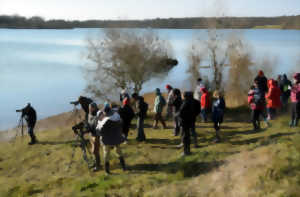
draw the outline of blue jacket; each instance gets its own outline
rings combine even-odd
[[[214,122],[218,122],[222,123],[223,121],[224,112],[226,107],[225,100],[222,98],[220,98],[218,99],[213,102],[212,109],[212,121]]]

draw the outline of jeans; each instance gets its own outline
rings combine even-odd
[[[204,122],[207,122],[207,109],[202,109],[201,112],[201,117]]]
[[[190,127],[185,126],[185,127],[182,128],[182,137],[183,141],[182,139],[184,146],[184,154],[190,154],[190,144],[191,142],[190,137],[190,133],[192,128]]]
[[[144,132],[144,118],[140,117],[138,117],[137,120],[137,126],[138,134],[136,139],[139,141],[145,141],[146,139]]]

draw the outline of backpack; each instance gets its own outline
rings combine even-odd
[[[263,105],[265,101],[264,93],[262,91],[258,90],[256,90],[254,94],[254,103],[257,105]]]
[[[160,96],[160,101],[163,108],[166,104],[166,101],[163,96]]]

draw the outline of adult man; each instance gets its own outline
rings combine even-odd
[[[287,110],[288,100],[290,96],[291,92],[290,87],[292,87],[292,83],[291,82],[287,77],[285,73],[281,78],[280,83],[279,81],[279,86],[282,94],[281,95],[282,108],[285,112]]]
[[[254,80],[255,81],[257,82],[258,87],[263,93],[267,93],[268,91],[268,80],[265,76],[263,71],[261,70],[259,70],[258,74]]]
[[[166,119],[172,118],[173,116],[173,108],[172,104],[174,99],[173,88],[171,85],[167,84],[166,87],[168,95],[167,100],[167,110]]]
[[[101,143],[103,146],[104,157],[105,165],[105,172],[110,175],[109,162],[109,158],[111,149],[115,148],[116,149],[116,153],[119,158],[123,171],[125,171],[126,170],[125,161],[122,154],[120,146],[120,144],[124,142],[125,140],[124,136],[122,134],[122,123],[120,115],[115,111],[108,105],[105,105],[103,110],[103,114],[102,115],[99,111],[98,114],[99,120],[96,129],[98,137],[99,136],[101,136]]]
[[[155,113],[153,128],[156,129],[158,128],[158,122],[160,121],[162,124],[164,129],[166,129],[166,124],[164,120],[163,119],[162,115],[163,109],[166,103],[166,102],[163,96],[162,96],[159,88],[156,88],[156,95],[154,104],[154,108],[153,110]]]
[[[137,128],[138,132],[136,140],[139,141],[146,141],[146,137],[144,131],[144,120],[146,117],[147,112],[148,108],[148,104],[146,103],[145,102],[143,97],[138,95],[137,93],[133,93],[132,96],[136,104],[136,111],[135,115],[137,116]]]
[[[193,93],[191,92],[185,92],[184,94],[184,98],[183,103],[180,108],[179,112],[177,114],[178,117],[180,118],[183,135],[182,136],[183,140],[184,148],[183,156],[188,155],[191,153],[190,150],[190,132],[191,134],[193,128],[195,128],[195,123],[197,111],[200,111],[197,109],[196,108],[200,106],[195,104],[193,97]]]
[[[37,117],[35,109],[32,107],[30,103],[28,103],[26,107],[20,110],[15,110],[18,112],[22,112],[21,117],[22,118],[24,118],[26,120],[28,129],[28,133],[31,138],[31,142],[27,143],[30,145],[33,145],[37,142],[36,137],[34,134],[34,128],[36,123]]]
[[[85,119],[87,122],[88,118],[89,110],[89,106],[92,102],[93,104],[93,100],[89,98],[82,96],[80,96],[77,101],[69,102],[72,104],[76,105],[80,104],[82,108],[85,113]]]

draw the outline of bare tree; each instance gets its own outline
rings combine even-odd
[[[251,69],[252,65],[253,67],[252,56],[251,48],[240,36],[234,35],[229,39],[228,45],[229,63],[229,74],[226,89],[226,97],[231,98],[230,106],[239,106],[245,104],[247,94],[249,87],[253,80],[254,76],[253,72]]]
[[[105,31],[102,39],[88,39],[88,59],[92,62],[93,66],[92,67],[88,66],[86,67],[88,83],[86,90],[90,93],[99,98],[111,99],[119,90],[124,88],[131,89],[135,92],[140,92],[144,83],[155,77],[164,77],[177,63],[177,61],[171,59],[172,51],[171,45],[167,41],[160,38],[154,33],[146,30],[140,31],[130,30],[110,29]]]
[[[203,57],[202,50],[201,46],[202,46],[200,42],[193,42],[193,43],[188,51],[188,61],[189,63],[188,68],[186,72],[190,77],[189,77],[192,89],[194,89],[196,86],[197,79],[201,77],[200,69],[201,67],[200,65],[202,61]]]
[[[228,59],[228,52],[226,42],[226,40],[222,38],[223,37],[219,34],[218,34],[216,30],[210,30],[209,33],[209,37],[206,43],[207,48],[209,57],[210,64],[213,74],[213,83],[214,89],[220,90],[224,88],[222,85],[224,67]]]

